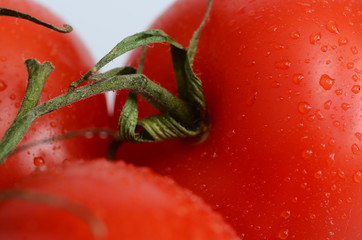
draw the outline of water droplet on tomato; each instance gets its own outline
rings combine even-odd
[[[304,77],[304,75],[302,74],[294,74],[292,78],[292,80],[295,84],[299,84],[303,81]]]
[[[336,138],[331,137],[328,142],[328,143],[330,146],[334,146],[336,142],[335,139]]]
[[[12,100],[15,100],[16,99],[16,95],[14,94],[12,94],[8,97]]]
[[[338,41],[338,44],[341,46],[349,44],[348,43],[348,39],[346,38],[340,38]]]
[[[6,83],[2,80],[0,80],[0,92],[5,90],[7,87]]]
[[[278,234],[278,238],[281,239],[287,239],[289,235],[289,230],[287,229],[282,229]]]
[[[361,89],[360,85],[354,85],[351,90],[353,93],[358,94],[359,93]]]
[[[56,123],[52,121],[53,122],[49,122],[51,123],[49,124],[51,128],[54,128],[58,125]]]
[[[280,82],[276,81],[272,82],[271,86],[274,88],[279,88],[281,86]]]
[[[329,32],[339,34],[339,30],[337,25],[335,21],[330,20],[326,25],[326,27]]]
[[[314,174],[314,176],[316,179],[320,179],[323,175],[323,172],[320,170],[318,171]]]
[[[291,211],[290,210],[286,210],[282,212],[281,215],[282,218],[287,219],[291,216]]]
[[[326,90],[330,90],[335,83],[335,79],[331,78],[329,75],[325,74],[324,74],[320,77],[320,81],[319,82],[322,87]]]
[[[258,92],[256,92],[256,91],[252,93],[247,100],[246,104],[248,105],[246,106],[250,106],[254,105],[257,98]]]
[[[328,46],[327,45],[323,45],[321,48],[322,53],[323,52],[327,52],[328,48]]]
[[[345,178],[345,172],[343,170],[339,169],[338,168],[337,173],[338,177],[343,178],[341,179]]]
[[[360,171],[356,171],[358,172],[354,173],[353,178],[354,182],[359,183],[361,182],[362,178],[362,172]]]
[[[362,139],[362,134],[360,132],[357,132],[356,131],[355,136],[360,142]]]
[[[327,111],[328,110],[331,108],[332,101],[330,100],[329,100],[324,103],[324,107]]]
[[[348,64],[347,62],[347,69],[353,69],[354,67],[354,63],[353,62],[349,62]]]
[[[351,47],[351,50],[352,54],[357,55],[358,54],[358,50],[356,46],[352,46],[354,47]]]
[[[313,153],[313,151],[309,149],[306,150],[305,149],[302,153],[302,157],[305,159],[308,159],[312,157]]]
[[[335,89],[335,94],[338,95],[342,95],[343,94],[343,90],[341,89],[337,89],[336,91]]]
[[[355,155],[360,154],[360,149],[357,144],[353,144],[351,148],[354,155],[355,154],[357,154]]]
[[[352,104],[344,103],[343,104],[342,102],[341,107],[344,111],[350,110],[348,109],[352,108]]]
[[[314,33],[310,35],[310,43],[314,45],[318,43],[321,39],[321,34],[319,31],[318,33]]]
[[[310,111],[312,108],[310,104],[306,102],[300,102],[298,105],[298,111],[303,114],[305,114],[309,112],[310,112]]]
[[[352,76],[352,80],[356,82],[360,80],[359,76],[355,74],[353,75]]]
[[[283,70],[286,70],[290,68],[291,64],[291,62],[287,60],[282,60],[275,63],[275,68]]]
[[[291,38],[294,39],[299,39],[301,35],[300,36],[300,32],[296,31],[294,33],[293,31],[290,35]]]
[[[45,163],[45,161],[43,157],[39,156],[40,157],[34,157],[33,162],[35,166],[43,166]]]
[[[316,110],[315,115],[318,120],[323,120],[324,119],[324,115],[322,114],[321,110],[317,109],[319,110]]]

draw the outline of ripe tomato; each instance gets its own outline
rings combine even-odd
[[[199,198],[178,186],[170,179],[158,176],[145,168],[139,169],[121,162],[113,163],[101,158],[93,161],[83,162],[72,162],[51,170],[30,177],[19,183],[13,190],[28,191],[21,196],[35,201],[21,201],[13,199],[8,199],[0,202],[0,239],[23,239],[30,236],[37,239],[93,239],[92,232],[97,233],[99,239],[127,239],[131,240],[146,239],[165,240],[173,239],[208,240],[212,239],[218,240],[238,239],[232,229]],[[52,206],[39,203],[46,198],[46,194],[54,200],[49,202]],[[35,200],[34,193],[43,193]]]
[[[50,61],[55,66],[55,70],[47,80],[40,102],[44,102],[67,91],[69,84],[77,79],[93,65],[89,52],[84,47],[79,39],[74,33],[68,34],[62,34],[24,20],[1,16],[0,21],[0,110],[0,136],[1,138],[15,117],[24,95],[27,84],[27,71],[23,61],[28,58],[34,58],[41,62]],[[0,188],[10,185],[22,177],[31,173],[38,167],[44,167],[61,162],[69,157],[90,158],[104,155],[106,151],[106,142],[98,137],[89,138],[81,137],[74,137],[70,139],[41,144],[26,149],[10,157],[0,168]],[[107,114],[104,96],[97,96],[86,101],[77,103],[36,120],[21,144],[30,143],[78,130],[103,127],[107,126]],[[43,7],[31,1],[0,0],[0,6],[28,13],[33,16],[61,27],[64,22]]]
[[[215,0],[210,17],[201,37],[195,61],[194,69],[203,82],[211,124],[208,138],[202,143],[178,140],[164,143],[133,145],[123,145],[119,150],[119,156],[133,163],[152,167],[156,172],[174,177],[177,182],[201,196],[225,217],[244,239],[349,239],[362,239],[362,183],[361,138],[362,134],[361,113],[361,85],[362,61],[360,56],[362,31],[360,22],[362,1],[297,0]],[[193,32],[197,27],[204,13],[206,0],[180,0],[168,9],[151,27],[161,29],[186,46]],[[166,45],[156,45],[148,50],[144,71],[150,78],[175,92],[175,84],[168,49]],[[144,103],[141,110],[146,115],[154,111]],[[130,62],[136,66],[139,56],[139,51],[131,57]],[[120,111],[123,103],[120,96],[117,101],[116,111]]]

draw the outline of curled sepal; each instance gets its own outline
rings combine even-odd
[[[64,24],[62,28],[57,27],[34,17],[28,14],[14,10],[6,8],[0,8],[0,16],[7,16],[24,19],[30,21],[39,25],[43,26],[61,33],[68,33],[72,31],[73,29],[70,25]]]
[[[71,90],[77,87],[82,83],[92,78],[91,76],[93,75],[106,65],[123,54],[132,50],[139,47],[145,46],[149,44],[156,43],[162,43],[160,42],[168,43],[172,45],[177,48],[183,49],[183,46],[178,43],[161,30],[155,29],[151,29],[153,30],[148,30],[143,32],[132,35],[124,39],[120,42],[106,55],[102,59],[96,63],[96,65],[81,78],[70,85],[70,90]]]

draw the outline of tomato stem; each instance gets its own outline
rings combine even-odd
[[[45,22],[38,19],[32,16],[25,13],[10,9],[6,8],[0,8],[0,16],[6,16],[19,18],[24,19],[43,26],[61,33],[68,33],[72,31],[73,29],[70,25],[64,24],[63,27],[64,28],[60,28]]]

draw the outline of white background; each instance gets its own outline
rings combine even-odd
[[[153,21],[176,0],[96,0],[32,0],[45,6],[64,20],[67,24],[71,25],[83,41],[93,56],[94,61],[98,61],[107,53],[119,42],[124,38],[135,33],[142,31],[148,28]],[[103,71],[116,67],[123,66],[128,54],[125,54],[103,68]],[[112,93],[107,93],[108,111],[112,114],[114,103],[114,99],[115,95]]]
[[[66,23],[70,24],[82,39],[92,54],[95,60],[98,60],[108,52],[119,42],[125,37],[144,30],[153,22],[155,18],[159,15],[176,0],[97,0],[33,0],[46,6],[52,11],[62,18]],[[121,57],[120,59],[112,65],[120,65],[124,61],[125,57]],[[111,65],[103,69],[105,70],[115,66]]]

